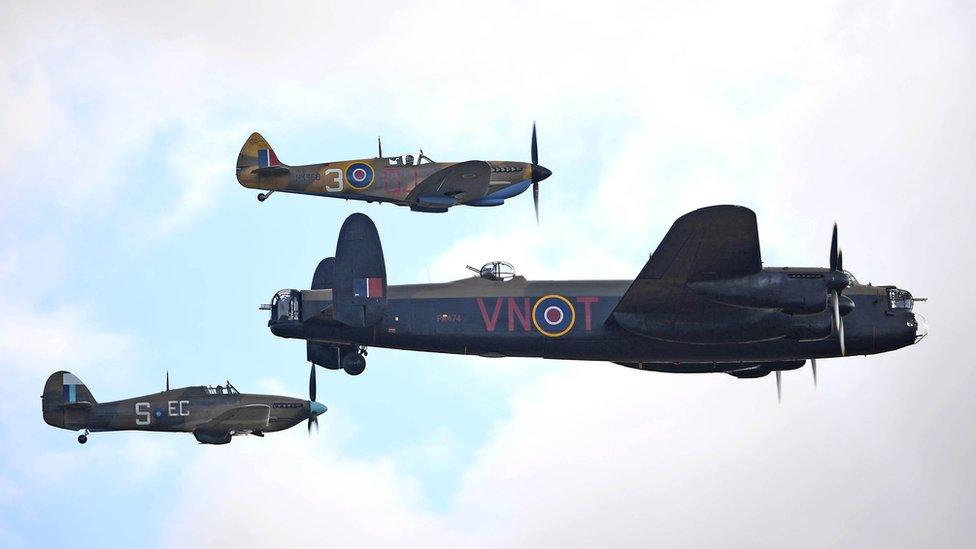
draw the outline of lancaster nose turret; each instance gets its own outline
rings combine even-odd
[[[928,334],[929,330],[927,321],[924,316],[918,313],[914,313],[916,327],[915,332],[915,343],[917,343]]]

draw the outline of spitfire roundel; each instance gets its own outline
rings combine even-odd
[[[532,310],[532,320],[535,327],[543,334],[550,337],[560,337],[569,332],[575,324],[576,316],[575,309],[569,300],[559,295],[548,295],[537,300]]]
[[[349,166],[346,171],[346,178],[350,186],[356,189],[361,190],[368,188],[373,181],[373,169],[368,165],[364,163],[356,163]]]

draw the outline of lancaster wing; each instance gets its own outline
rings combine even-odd
[[[758,232],[755,213],[746,207],[724,205],[699,209],[680,217],[671,228],[622,298],[614,312],[623,313],[667,312],[686,308],[686,301],[700,301],[685,288],[688,281],[727,278],[756,273],[762,269]]]

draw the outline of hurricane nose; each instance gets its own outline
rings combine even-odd
[[[310,413],[315,416],[321,415],[327,411],[327,407],[324,405],[315,401],[310,401],[309,405],[310,407]]]
[[[924,316],[918,313],[914,313],[915,319],[916,328],[915,343],[919,342],[923,338],[928,334],[929,330],[928,323]]]
[[[539,165],[535,165],[532,167],[533,179],[535,181],[541,181],[547,178],[552,175],[551,171],[543,166]]]

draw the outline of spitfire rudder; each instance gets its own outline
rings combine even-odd
[[[258,183],[260,176],[271,176],[289,173],[288,166],[280,161],[270,144],[259,133],[254,132],[244,143],[238,157],[236,170],[239,183],[245,187],[254,188],[263,188]]]

